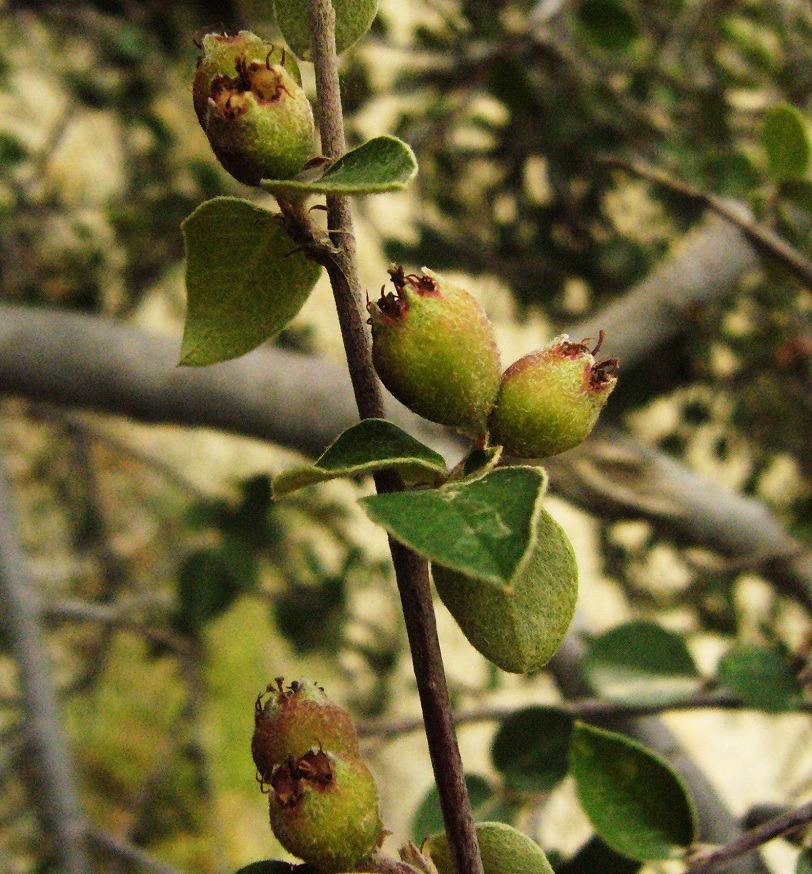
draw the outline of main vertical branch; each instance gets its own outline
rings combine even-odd
[[[403,609],[431,759],[448,839],[458,874],[484,874],[453,721],[431,597],[427,561],[390,538],[390,547]],[[336,253],[328,268],[355,396],[361,418],[383,417],[381,390],[372,364],[370,344],[366,328],[349,198],[334,196],[327,198],[328,224]],[[310,7],[322,150],[325,156],[335,159],[346,151],[335,41],[335,15],[330,0],[311,0]],[[377,475],[375,481],[378,492],[390,492],[402,488],[399,475],[391,472]]]

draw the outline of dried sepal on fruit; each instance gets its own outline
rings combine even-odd
[[[380,844],[385,832],[380,818],[377,788],[369,770],[359,758],[341,755],[314,748],[298,758],[291,757],[283,764],[275,767],[270,779],[269,809],[271,826],[275,835],[284,848],[297,857],[325,872],[339,872],[352,870]]]
[[[591,432],[617,381],[615,374],[617,359],[594,360],[605,336],[602,330],[597,345],[590,349],[586,342],[572,343],[566,335],[559,336],[543,349],[523,357],[506,370],[502,377],[495,406],[490,418],[491,443],[503,446],[505,454],[521,458],[542,458],[558,454],[579,445]]]
[[[478,438],[484,438],[488,416],[494,404],[500,380],[500,359],[491,324],[483,309],[472,295],[427,268],[422,268],[422,275],[406,274],[401,266],[388,270],[396,292],[382,293],[378,302],[368,302],[373,342],[373,362],[381,381],[394,396],[414,412],[432,421],[452,427]]]
[[[240,182],[256,187],[262,179],[288,179],[299,173],[316,152],[315,126],[311,106],[300,84],[286,67],[284,51],[245,30],[234,34],[208,34],[201,39],[201,52],[193,84],[193,97],[196,114],[220,163]]]
[[[292,682],[286,687],[282,678],[278,678],[257,697],[255,705],[255,727],[251,744],[252,753],[261,785],[265,788],[270,782],[274,768],[293,758],[299,758],[312,748],[319,747],[347,756],[356,757],[360,754],[357,730],[348,711],[329,698],[317,684],[305,680]],[[265,694],[269,694],[268,700],[263,701]]]

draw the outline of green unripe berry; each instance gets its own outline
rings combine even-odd
[[[288,762],[275,768],[270,781],[270,820],[273,831],[282,846],[295,856],[325,872],[339,872],[352,870],[379,845],[383,836],[377,789],[372,775],[360,759],[338,755],[314,748],[298,759],[291,758]]]
[[[475,827],[485,874],[553,874],[553,870],[543,851],[531,838],[506,823],[485,823],[477,823]],[[427,838],[423,848],[429,855],[439,874],[454,874],[454,868],[448,843],[445,833],[439,833]]]
[[[240,182],[255,186],[263,179],[288,179],[298,174],[316,151],[315,128],[311,106],[298,81],[285,66],[284,54],[252,33],[243,30],[236,35],[206,34],[201,43],[202,50],[193,84],[193,97],[196,114],[220,163]],[[271,62],[278,55],[282,63]]]
[[[396,293],[385,294],[375,303],[368,303],[373,342],[373,362],[381,381],[396,398],[416,413],[432,421],[452,427],[478,438],[485,435],[488,415],[494,404],[499,384],[501,364],[491,325],[484,311],[472,295],[424,267],[421,276],[404,274],[403,268],[397,267],[389,270]]]
[[[275,687],[272,683],[266,690],[271,695],[263,705],[264,692],[258,696],[255,707],[255,728],[251,744],[252,754],[258,773],[258,778],[263,786],[269,784],[274,768],[293,758],[299,758],[312,748],[317,747],[350,757],[356,757],[360,755],[358,735],[349,712],[329,698],[321,687],[307,681],[295,681],[285,688],[281,678],[277,678]]]
[[[592,351],[583,343],[571,343],[566,335],[557,338],[545,348],[524,357],[507,369],[502,378],[495,407],[490,418],[491,442],[503,446],[506,454],[521,458],[542,458],[558,454],[579,445],[588,436],[617,381],[612,371],[617,367],[617,359],[596,362],[594,357],[603,339],[602,331],[598,345]]]
[[[571,544],[563,530],[549,514],[542,510],[536,522],[535,541],[529,554],[507,586],[503,587],[469,577],[457,571],[433,563],[432,575],[438,594],[474,648],[497,666],[508,672],[521,673],[537,670],[544,666],[558,649],[573,617],[577,598],[577,564]]]

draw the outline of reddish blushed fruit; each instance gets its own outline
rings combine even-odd
[[[389,271],[396,292],[383,294],[377,302],[368,303],[373,342],[373,362],[381,381],[399,401],[424,418],[455,428],[477,438],[485,437],[487,418],[493,406],[499,385],[501,364],[491,325],[483,309],[469,293],[424,267],[421,276],[405,274],[402,267],[392,267]]]
[[[352,870],[380,844],[383,834],[377,789],[372,775],[360,759],[340,755],[314,748],[299,758],[292,758],[275,768],[270,780],[271,789],[269,802],[270,822],[275,835],[284,848],[297,857],[325,872],[339,872]]]
[[[594,355],[600,347],[604,336],[602,331],[598,343],[593,350],[584,343],[571,343],[566,335],[557,338],[545,348],[524,357],[507,369],[502,377],[495,406],[490,418],[491,443],[503,446],[506,454],[521,458],[542,458],[558,454],[579,445],[588,436],[617,381],[615,374],[617,359],[607,359],[596,363]]]
[[[263,179],[288,179],[298,174],[316,151],[315,126],[309,101],[299,83],[285,66],[285,53],[246,30],[232,35],[208,34],[201,40],[201,52],[193,84],[193,97],[196,114],[220,163],[240,182],[255,186]]]
[[[354,757],[359,756],[359,742],[357,732],[349,712],[329,698],[321,687],[307,681],[295,681],[286,687],[280,677],[274,684],[269,684],[265,692],[258,696],[255,707],[255,727],[251,744],[252,754],[261,784],[265,786],[270,783],[274,768],[293,758],[299,758],[312,748],[322,748],[338,754]],[[270,697],[263,703],[263,696],[270,692]]]

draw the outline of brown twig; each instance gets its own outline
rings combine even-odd
[[[687,874],[707,874],[754,850],[777,837],[812,822],[812,799],[804,804],[757,827],[744,833],[738,838],[723,846],[692,860],[688,865]]]
[[[454,724],[437,632],[426,561],[390,538],[390,547],[397,580],[424,719],[427,739],[450,848],[458,874],[482,874],[482,867]],[[334,196],[327,198],[328,226],[335,252],[326,267],[330,278],[358,409],[362,418],[382,417],[384,411],[381,390],[372,365],[369,336],[366,329],[349,198]],[[346,149],[335,43],[335,13],[329,0],[311,0],[310,12],[323,153],[330,158],[338,158]],[[378,492],[389,492],[403,488],[399,477],[391,472],[375,476]]]
[[[609,158],[599,162],[604,166],[615,169],[620,169],[639,178],[661,185],[677,193],[694,200],[716,213],[735,226],[742,232],[754,248],[762,254],[775,259],[799,282],[812,291],[812,261],[809,260],[770,229],[752,221],[723,199],[705,192],[672,177],[663,171],[621,159]]]

